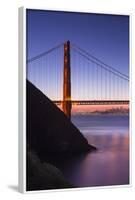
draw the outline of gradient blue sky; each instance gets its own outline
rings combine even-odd
[[[103,61],[107,64],[115,68],[125,74],[129,76],[129,17],[127,16],[114,15],[82,13],[62,12],[58,12],[39,10],[32,10],[28,9],[27,12],[27,59],[28,59],[53,47],[67,40],[69,40]]]
[[[122,72],[128,75],[129,61],[129,17],[127,16],[114,15],[96,14],[89,14],[61,12],[57,12],[37,10],[27,10],[27,16],[28,50],[28,58],[35,56],[41,52],[45,51],[54,46],[67,40],[69,40],[74,43],[91,53],[108,64],[114,66]]]

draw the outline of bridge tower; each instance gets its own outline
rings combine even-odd
[[[71,80],[70,65],[70,41],[68,41],[64,43],[64,72],[63,70],[64,75],[63,78],[64,76],[63,83],[63,102],[62,107],[63,111],[70,120],[71,116],[71,106],[72,108],[71,103]]]

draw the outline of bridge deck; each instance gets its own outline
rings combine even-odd
[[[114,105],[112,104],[117,105],[119,105],[124,104],[122,105],[126,104],[124,105],[128,104],[127,105],[129,104],[129,100],[71,100],[72,105]],[[63,101],[59,100],[57,101],[53,101],[54,103],[58,105],[62,104]]]

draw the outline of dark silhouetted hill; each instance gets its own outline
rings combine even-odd
[[[27,113],[26,115],[27,119],[26,123],[27,131],[27,174],[26,181],[27,179],[26,187],[28,191],[34,190],[57,189],[75,187],[67,181],[64,177],[62,173],[58,168],[60,166],[55,164],[59,162],[64,162],[64,159],[69,158],[75,154],[92,150],[95,150],[96,148],[88,144],[87,140],[84,137],[80,132],[70,121],[60,109],[55,105],[40,91],[33,85],[27,80],[27,100],[26,98]]]
[[[49,155],[47,154],[60,155],[67,155],[71,154],[72,155],[78,153],[87,151],[91,150],[95,150],[95,147],[89,145],[87,141],[77,128],[73,125],[63,112],[49,99],[40,91],[32,84],[28,81],[27,82],[27,144],[29,145],[30,149],[32,149],[37,152],[39,157],[43,159],[45,154]]]
[[[53,165],[49,164],[51,163],[45,163],[47,162],[41,163],[41,162],[37,155],[33,152],[32,151],[28,151],[27,154],[27,191],[39,190],[52,189],[62,189],[74,187],[74,186],[69,183],[64,177],[61,171]]]

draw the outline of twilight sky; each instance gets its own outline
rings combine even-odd
[[[69,40],[101,60],[125,74],[129,76],[129,16],[111,15],[99,14],[75,13],[61,12],[57,12],[38,10],[32,10],[28,9],[27,12],[27,59],[37,55],[67,40]]]

